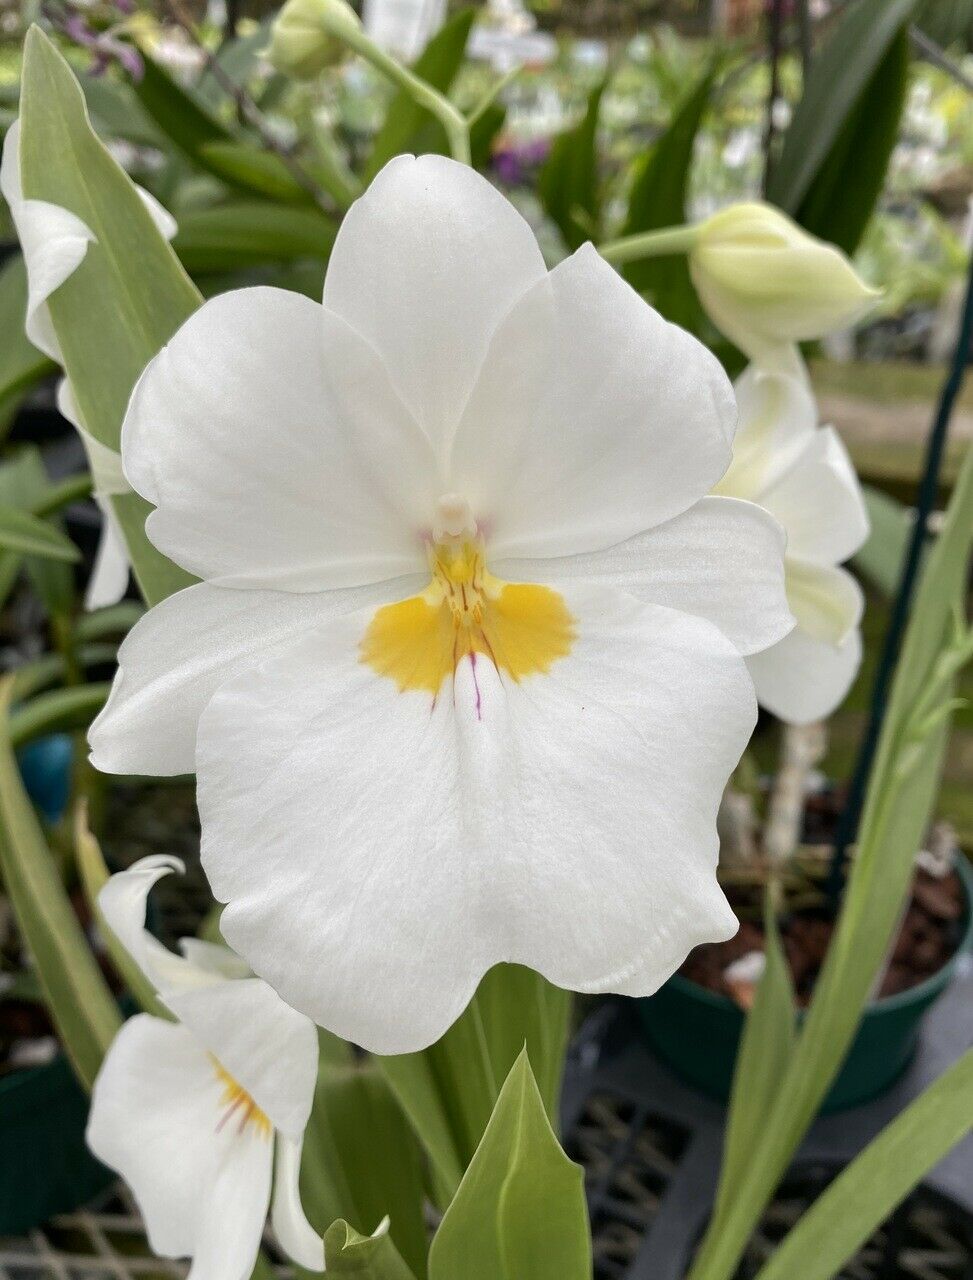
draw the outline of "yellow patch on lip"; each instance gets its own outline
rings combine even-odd
[[[504,582],[486,571],[481,543],[473,539],[445,539],[430,548],[431,583],[422,594],[379,609],[370,622],[360,645],[361,660],[379,674],[394,680],[401,691],[423,690],[435,695],[465,657],[481,653],[516,682],[529,675],[548,672],[554,662],[569,653],[576,635],[575,623],[560,593],[541,585]]]
[[[217,1126],[217,1133],[236,1116],[237,1132],[241,1134],[252,1125],[260,1136],[269,1139],[273,1131],[273,1127],[267,1115],[257,1106],[252,1097],[213,1055],[209,1055],[217,1078],[223,1088],[220,1100],[222,1114]]]

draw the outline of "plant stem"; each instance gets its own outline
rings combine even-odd
[[[446,133],[452,157],[463,164],[471,165],[470,132],[469,122],[451,101],[399,63],[377,45],[361,29],[349,30],[342,28],[336,35],[380,72],[410,95],[415,102],[430,112],[442,125]]]
[[[684,253],[688,252],[695,242],[698,232],[697,226],[685,225],[642,233],[609,241],[599,247],[599,253],[608,261],[617,266],[644,258]]]

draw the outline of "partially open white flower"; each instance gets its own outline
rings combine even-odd
[[[52,360],[64,364],[47,302],[80,265],[95,236],[85,223],[69,210],[49,202],[24,198],[20,175],[20,121],[14,121],[4,138],[0,175],[0,190],[7,202],[23,252],[28,288],[25,330],[29,341]],[[95,496],[103,517],[102,535],[85,600],[86,608],[93,609],[117,602],[124,595],[129,579],[129,557],[109,503],[110,495],[126,489],[112,488],[105,478],[106,468],[117,455],[88,434],[66,378],[58,389],[58,408],[78,431],[87,451],[95,484]],[[175,220],[146,190],[135,187],[162,235],[171,240],[177,230]]]
[[[755,723],[753,689],[741,656],[771,645],[788,630],[779,525],[756,505],[707,495],[729,463],[735,410],[730,386],[717,362],[695,339],[660,318],[588,245],[548,274],[532,232],[512,206],[476,172],[437,156],[392,160],[344,220],[329,265],[323,306],[279,289],[248,289],[208,301],[149,366],[135,389],[122,436],[131,483],[156,506],[146,529],[159,549],[206,580],[152,609],[124,642],[113,696],[91,732],[94,764],[111,772],[198,773],[205,862],[229,942],[293,1005],[343,1036],[384,1054],[417,1049],[437,1039],[464,1008],[484,972],[498,961],[518,961],[573,989],[651,993],[698,942],[730,936],[737,925],[715,879],[718,797]]]
[[[864,601],[858,582],[839,565],[857,551],[868,536],[868,520],[859,482],[840,438],[831,427],[818,427],[817,408],[801,358],[791,349],[787,366],[768,371],[751,365],[739,379],[736,388],[740,417],[731,467],[715,491],[759,503],[778,519],[787,534],[785,577],[788,602],[798,626],[774,646],[746,658],[761,704],[785,721],[801,725],[830,715],[847,693],[861,663],[860,623]]]
[[[700,224],[689,257],[690,272],[701,302],[718,328],[750,358],[761,361],[765,368],[787,352],[788,344],[820,337],[854,323],[873,308],[881,293],[863,282],[846,256],[834,246],[809,234],[778,209],[762,202],[743,202],[719,211]]]
[[[178,1023],[141,1013],[124,1024],[107,1054],[94,1086],[87,1138],[93,1153],[128,1182],[141,1210],[152,1249],[161,1256],[194,1260],[190,1275],[200,1280],[247,1280],[253,1269],[271,1201],[272,1220],[280,1245],[301,1267],[324,1270],[323,1243],[305,1219],[298,1188],[302,1142],[313,1099],[318,1057],[317,1034],[311,1022],[291,1008],[227,948],[184,938],[182,956],[169,952],[144,929],[147,894],[158,879],[183,865],[174,858],[148,857],[108,881],[98,899],[108,925],[138,963]]]

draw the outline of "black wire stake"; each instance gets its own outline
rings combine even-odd
[[[833,904],[837,904],[844,884],[848,848],[856,839],[868,783],[886,713],[889,694],[910,609],[928,531],[928,522],[934,506],[952,411],[962,385],[973,342],[973,258],[971,254],[964,305],[950,369],[943,385],[927,444],[925,466],[917,497],[915,520],[871,696],[867,728],[857,757],[846,803],[837,826],[835,846],[828,874],[827,890]]]

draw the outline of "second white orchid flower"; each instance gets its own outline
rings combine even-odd
[[[269,1209],[279,1243],[296,1263],[311,1270],[324,1270],[323,1242],[306,1221],[298,1188],[302,1142],[313,1099],[318,1059],[317,1035],[312,1022],[289,1007],[227,948],[184,938],[182,956],[169,952],[144,929],[147,895],[158,879],[183,865],[175,858],[149,857],[109,879],[98,899],[104,918],[178,1022],[140,1013],[124,1024],[106,1056],[94,1087],[87,1137],[94,1154],[127,1181],[142,1212],[152,1250],[163,1257],[192,1259],[191,1279],[200,1280],[247,1280],[253,1270]]]
[[[785,577],[788,602],[798,625],[775,645],[746,658],[761,704],[785,721],[799,725],[827,717],[844,699],[859,669],[862,651],[859,625],[865,603],[861,589],[851,574],[839,566],[862,546],[870,529],[861,488],[848,454],[833,427],[818,427],[818,411],[804,365],[794,348],[785,362],[770,370],[751,365],[738,380],[736,390],[740,416],[732,464],[715,491],[758,503],[778,519],[787,534]]]
[[[279,289],[248,289],[207,301],[149,366],[134,391],[122,437],[130,481],[155,507],[146,530],[161,551],[206,580],[153,608],[126,639],[111,699],[89,736],[98,768],[138,774],[198,772],[205,870],[220,901],[226,939],[293,1005],[343,1037],[385,1054],[418,1049],[439,1038],[467,1004],[484,972],[499,961],[521,962],[570,989],[654,992],[698,942],[730,936],[737,925],[716,880],[716,807],[756,719],[752,685],[742,657],[776,642],[793,626],[783,590],[782,532],[757,505],[707,494],[729,464],[735,415],[731,386],[714,357],[645,304],[588,245],[548,274],[534,235],[510,203],[475,171],[438,156],[395,158],[345,217],[329,263],[323,306]]]

